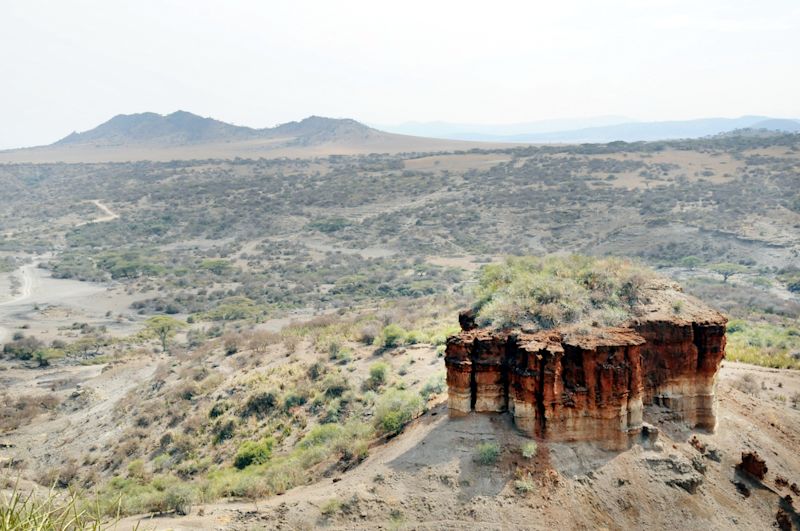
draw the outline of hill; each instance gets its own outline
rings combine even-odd
[[[91,130],[81,133],[75,132],[56,142],[51,146],[114,146],[149,145],[159,147],[217,143],[264,139],[293,139],[302,144],[349,139],[365,139],[381,133],[352,119],[337,119],[312,116],[297,122],[290,122],[271,128],[256,129],[231,124],[210,118],[205,118],[186,111],[177,111],[167,116],[149,112],[127,115],[118,115]]]
[[[424,138],[388,133],[369,127],[353,119],[339,119],[315,116],[269,128],[253,128],[235,125],[181,110],[167,115],[149,112],[127,115],[118,115],[90,130],[80,133],[74,132],[51,145],[0,151],[0,162],[18,163],[23,162],[43,163],[48,162],[121,162],[143,160],[165,161],[219,158],[304,157],[315,156],[460,150],[488,146],[484,143]]]
[[[184,111],[177,111],[167,116],[149,112],[126,115],[120,114],[92,129],[81,133],[75,132],[51,145],[56,146],[73,146],[77,145],[106,146],[138,144],[183,145],[197,143],[220,142],[256,138],[262,135],[261,131],[247,127],[236,126],[210,118],[206,118]]]

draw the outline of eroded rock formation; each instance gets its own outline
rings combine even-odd
[[[450,412],[455,415],[477,412],[510,412],[518,428],[529,435],[560,441],[596,440],[622,446],[641,431],[644,405],[654,404],[667,408],[690,426],[713,430],[717,424],[714,395],[716,375],[725,351],[725,317],[680,293],[682,312],[677,314],[674,303],[667,305],[656,297],[640,316],[616,328],[554,329],[529,333],[521,329],[503,330],[476,327],[474,318],[468,311],[459,316],[463,332],[448,339],[445,356]]]
[[[761,458],[757,452],[745,451],[747,452],[742,452],[741,461],[736,467],[741,470],[760,480],[764,479],[768,470],[765,460]]]

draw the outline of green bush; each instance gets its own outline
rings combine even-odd
[[[374,433],[372,428],[368,425],[359,421],[350,421],[345,424],[337,424],[331,423],[318,425],[311,429],[307,435],[301,439],[298,445],[298,449],[312,452],[318,455],[328,455],[332,453],[338,454],[341,459],[348,461],[352,459],[360,459],[366,457],[368,448],[368,442]]]
[[[295,392],[289,392],[284,398],[284,410],[287,411],[297,406],[305,404],[307,400],[306,396],[304,396]]]
[[[326,375],[321,384],[321,387],[326,397],[331,398],[335,398],[339,397],[349,390],[350,386],[346,377],[338,373]]]
[[[323,503],[320,508],[322,515],[327,516],[331,516],[341,510],[342,504],[340,500],[336,498],[332,498]]]
[[[406,331],[398,325],[394,324],[389,324],[383,328],[380,335],[375,340],[377,346],[385,348],[391,348],[402,345],[405,341],[406,335]]]
[[[431,395],[443,393],[447,389],[446,380],[446,375],[444,371],[441,372],[429,378],[423,386],[420,392],[423,398],[427,400]]]
[[[318,446],[326,444],[342,436],[344,429],[342,425],[329,423],[314,426],[304,438],[298,443],[301,448],[308,448],[314,446]]]
[[[537,488],[530,478],[525,478],[523,479],[519,479],[514,482],[515,490],[520,494],[525,494],[533,491]]]
[[[481,443],[476,446],[474,460],[481,465],[493,465],[498,459],[500,455],[500,449],[498,444],[493,442],[484,442],[486,443]]]
[[[570,256],[522,257],[510,257],[505,263],[487,265],[482,268],[476,293],[477,299],[475,306],[478,324],[505,327],[526,324],[534,328],[547,329],[570,323],[598,321],[608,321],[610,316],[616,316],[615,322],[603,323],[614,326],[631,316],[637,305],[644,301],[643,288],[652,272],[629,262],[614,258],[602,259],[574,255]],[[605,319],[599,319],[602,312]]]
[[[536,456],[538,451],[538,447],[537,442],[531,441],[523,444],[521,448],[521,453],[524,458],[530,459]]]
[[[166,491],[165,502],[168,508],[179,515],[185,515],[189,514],[194,497],[194,491],[189,486],[179,484],[171,487]]]
[[[800,369],[800,357],[794,353],[800,352],[800,334],[792,321],[788,319],[778,323],[738,320],[729,321],[727,328],[728,335],[726,350],[726,356],[728,360],[775,368]]]
[[[403,427],[416,417],[422,409],[422,399],[418,394],[407,391],[392,389],[380,397],[376,405],[375,418],[377,428],[383,433],[389,435],[395,435],[401,431]]]
[[[238,450],[234,460],[234,466],[239,469],[243,469],[251,465],[265,464],[270,459],[274,443],[274,439],[269,437],[256,441],[244,441]]]
[[[370,366],[369,373],[369,378],[365,381],[364,386],[367,390],[376,390],[385,384],[387,380],[387,376],[390,368],[388,364],[384,362],[378,362]]]

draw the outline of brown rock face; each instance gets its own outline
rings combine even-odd
[[[448,338],[445,357],[450,413],[456,415],[477,412],[510,412],[520,430],[530,435],[556,441],[604,441],[613,446],[622,446],[641,431],[644,404],[657,404],[671,409],[690,426],[713,430],[716,425],[714,394],[716,375],[724,355],[726,318],[709,310],[699,319],[689,320],[673,319],[656,313],[648,320],[638,320],[620,328],[593,329],[589,334],[577,335],[555,330],[526,333],[519,330],[494,330],[475,327],[473,316],[461,313],[462,333]]]
[[[741,470],[760,480],[763,480],[768,470],[765,460],[761,458],[757,452],[742,452],[741,462],[737,467]]]

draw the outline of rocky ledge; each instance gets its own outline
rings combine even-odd
[[[459,315],[462,331],[448,339],[445,358],[451,416],[472,412],[510,412],[518,428],[528,435],[554,441],[596,441],[619,447],[627,445],[642,430],[644,405],[655,405],[670,409],[676,418],[690,426],[714,431],[717,421],[715,398],[716,376],[725,352],[726,317],[681,292],[677,285],[663,281],[649,286],[650,295],[637,316],[616,327],[573,327],[542,330],[478,328],[470,310]]]

